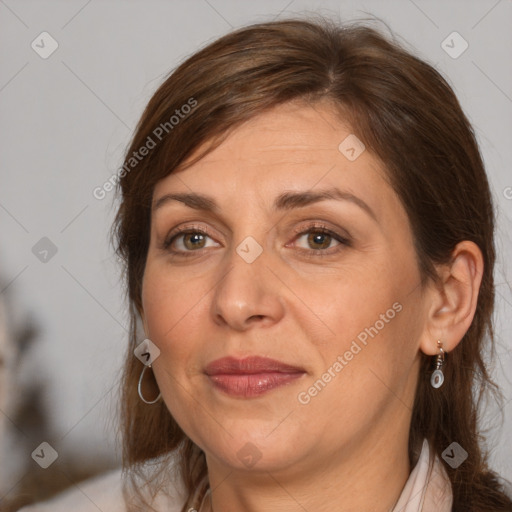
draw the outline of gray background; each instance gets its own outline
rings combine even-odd
[[[117,262],[107,241],[115,205],[112,192],[103,201],[93,198],[93,191],[119,169],[123,151],[146,103],[165,75],[189,54],[233,28],[250,23],[314,12],[346,20],[374,15],[385,21],[407,44],[444,74],[455,90],[477,133],[493,190],[499,222],[497,238],[498,251],[496,329],[497,357],[493,375],[503,389],[505,400],[503,429],[495,407],[489,410],[484,422],[491,427],[492,466],[504,476],[512,480],[510,433],[512,429],[511,340],[511,295],[512,149],[512,3],[506,0],[452,1],[317,1],[295,0],[244,2],[232,0],[150,1],[26,1],[0,0],[0,130],[0,287],[9,304],[9,328],[14,332],[32,320],[38,329],[34,342],[13,371],[9,400],[0,414],[7,427],[3,445],[0,493],[16,492],[16,485],[33,462],[29,455],[41,441],[49,441],[61,458],[88,467],[107,467],[119,463],[113,418],[117,400],[116,387],[127,338],[127,321]],[[49,423],[38,440],[37,425],[28,433],[22,424],[16,425],[14,412],[24,393],[35,385],[40,391]],[[44,30],[50,33],[60,46],[48,59],[41,58],[30,45]],[[455,30],[470,44],[467,50],[455,60],[444,51],[440,43]],[[33,252],[34,245],[45,236],[57,247],[57,254],[42,263]]]

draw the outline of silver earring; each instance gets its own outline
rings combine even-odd
[[[439,353],[436,357],[435,364],[435,369],[432,374],[430,382],[432,387],[436,388],[436,389],[441,387],[444,381],[444,375],[442,369],[445,363],[445,353],[442,347],[442,342],[439,340],[437,341]]]
[[[138,393],[141,400],[145,403],[149,405],[151,405],[155,403],[160,400],[161,396],[160,392],[157,397],[152,401],[149,401],[145,399],[142,393],[142,383],[144,374],[147,368],[151,368],[151,365],[144,365],[143,369],[139,378],[138,387]]]

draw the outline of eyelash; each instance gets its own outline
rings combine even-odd
[[[350,247],[351,243],[350,239],[330,229],[322,223],[315,222],[294,231],[294,241],[298,239],[302,236],[309,233],[324,234],[331,236],[334,240],[338,241],[340,245],[330,248],[322,250],[316,249],[306,249],[298,248],[304,256],[313,258],[331,256],[341,250],[341,246]],[[185,227],[179,228],[166,239],[162,245],[162,249],[183,257],[190,257],[196,255],[201,252],[201,249],[192,251],[177,251],[169,249],[177,238],[189,234],[200,234],[213,239],[213,236],[204,228],[197,226],[183,226]]]

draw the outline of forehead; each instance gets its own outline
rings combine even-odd
[[[222,144],[190,167],[175,171],[156,185],[154,197],[171,192],[195,192],[217,197],[221,204],[223,199],[232,204],[265,203],[284,190],[301,191],[334,186],[365,197],[368,201],[375,203],[384,198],[385,186],[390,197],[394,195],[386,181],[382,164],[362,147],[348,125],[337,115],[332,106],[320,103],[309,105],[302,103],[288,103],[256,116],[232,131]],[[378,214],[379,205],[374,204]]]

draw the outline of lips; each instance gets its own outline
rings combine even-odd
[[[237,359],[233,357],[226,357],[215,361],[211,363],[206,367],[205,372],[207,375],[232,374],[250,374],[278,372],[281,373],[289,373],[306,372],[301,368],[289,365],[273,359],[252,356],[242,359]]]
[[[219,359],[207,365],[205,373],[216,388],[229,395],[246,398],[259,396],[271,390],[288,384],[301,377],[306,373],[304,369],[272,359],[252,356],[242,359],[231,357]]]

